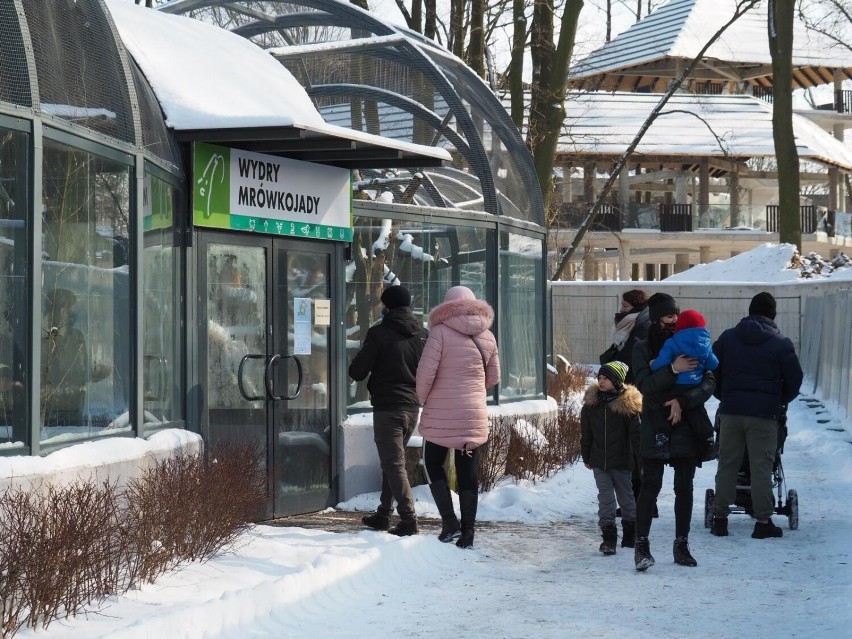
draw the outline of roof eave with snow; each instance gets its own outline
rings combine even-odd
[[[434,166],[452,158],[445,149],[391,140],[326,123],[303,88],[288,70],[269,54],[248,40],[225,30],[187,17],[172,15],[139,7],[121,0],[107,0],[107,5],[124,43],[152,86],[166,118],[166,124],[182,138],[229,143],[254,151],[279,154],[346,167],[415,165]],[[269,139],[262,138],[265,130]]]

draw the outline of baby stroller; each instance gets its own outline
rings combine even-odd
[[[784,445],[787,435],[787,418],[785,405],[778,420],[778,442],[772,472],[773,489],[777,490],[777,497],[774,513],[787,517],[790,530],[798,529],[798,498],[796,489],[787,490],[787,500],[783,503],[783,496],[786,485],[781,457],[783,453]],[[738,474],[735,501],[730,508],[731,513],[744,513],[753,517],[751,493],[751,481],[748,454],[747,449]],[[714,489],[707,489],[705,496],[705,511],[704,522],[706,528],[711,528],[714,516],[715,494]],[[718,448],[719,427],[717,414],[715,427],[716,433],[716,445]]]

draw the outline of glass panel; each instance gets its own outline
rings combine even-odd
[[[168,183],[150,174],[145,174],[143,202],[145,244],[143,256],[143,302],[144,324],[143,353],[143,417],[145,425],[153,427],[182,419],[182,389],[180,375],[182,370],[181,343],[181,329],[179,319],[180,268],[178,259],[179,251],[174,245],[174,213],[176,198],[176,189]]]
[[[501,232],[501,305],[500,320],[501,398],[528,397],[544,392],[542,374],[544,303],[540,283],[543,279],[543,258],[544,250],[542,240],[511,233]]]
[[[30,322],[26,289],[27,271],[27,226],[28,194],[27,181],[29,136],[24,133],[0,129],[0,443],[14,442],[22,446],[28,441],[26,389],[29,377],[27,366],[27,330]]]
[[[468,286],[480,299],[485,299],[493,305],[492,292],[496,290],[495,280],[494,231],[483,228],[450,225],[444,219],[415,222],[357,216],[355,222],[352,250],[353,258],[347,266],[347,306],[346,310],[347,354],[349,362],[360,349],[362,339],[370,325],[380,319],[380,296],[386,286],[399,283],[409,289],[413,297],[412,309],[426,324],[429,311],[442,302],[448,289],[456,285]],[[350,382],[347,400],[350,410],[368,410],[370,406],[365,382]]]
[[[284,355],[297,353],[297,342],[305,350],[310,341],[309,353],[295,354],[301,363],[303,376],[301,392],[296,399],[274,402],[276,453],[277,497],[285,497],[290,493],[305,491],[327,491],[331,482],[331,428],[329,406],[329,350],[330,326],[316,325],[316,300],[330,300],[329,254],[276,250],[277,269],[276,302],[277,314],[273,324],[278,327],[275,352]],[[297,369],[292,359],[280,359],[276,365],[274,391],[277,396],[292,395],[296,389]]]
[[[264,374],[267,353],[266,342],[266,252],[265,248],[234,245],[210,244],[207,254],[207,381],[206,386],[211,446],[224,438],[242,441],[254,441],[266,447],[266,417]],[[253,401],[245,400],[240,392],[240,383],[247,396],[259,398]],[[241,375],[240,365],[246,355],[253,356],[245,362]]]
[[[41,408],[42,441],[59,441],[129,430],[130,356],[131,345],[129,299],[128,231],[130,206],[130,167],[50,140],[44,140],[42,269],[42,312],[40,338],[42,375]]]

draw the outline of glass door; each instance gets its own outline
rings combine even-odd
[[[202,428],[208,447],[223,441],[256,442],[265,452],[273,506],[268,516],[279,516],[320,510],[332,503],[332,436],[330,372],[330,277],[332,245],[240,235],[202,234],[203,271],[198,284],[206,293],[205,316],[206,331],[202,331],[199,361],[203,394]]]
[[[272,402],[275,498],[276,515],[319,510],[330,505],[332,478],[332,432],[330,388],[330,283],[331,245],[309,244],[309,251],[304,243],[276,240],[273,247],[274,277],[274,311],[273,351],[282,357],[273,367],[273,394],[292,398]],[[302,387],[297,396],[293,397],[298,381]],[[292,354],[292,360],[283,359]]]

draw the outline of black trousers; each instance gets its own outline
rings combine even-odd
[[[469,490],[478,491],[477,463],[478,455],[478,448],[468,451],[454,450],[454,460],[458,491]],[[427,474],[430,482],[442,480],[447,481],[446,473],[443,466],[450,449],[432,442],[426,441],[424,451],[424,460]]]
[[[637,537],[648,537],[653,517],[654,508],[659,493],[662,487],[665,465],[670,464],[674,471],[674,482],[675,502],[674,506],[676,537],[688,537],[690,530],[693,502],[693,485],[696,466],[696,458],[680,458],[667,461],[655,459],[643,458],[642,463],[642,484],[637,507]]]

